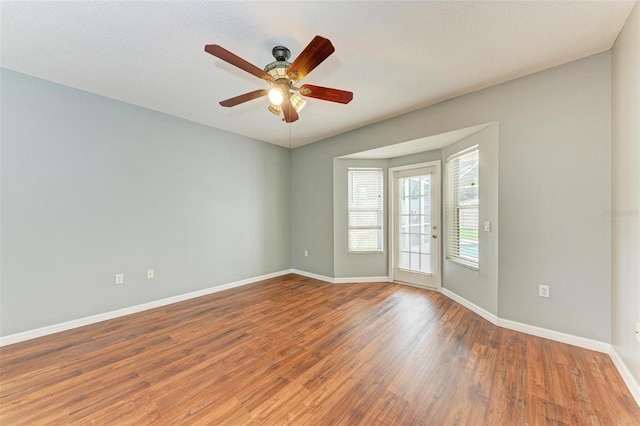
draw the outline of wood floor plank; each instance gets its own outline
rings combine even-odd
[[[67,424],[136,425],[149,424],[302,425],[640,425],[640,411],[607,355],[499,328],[437,292],[390,283],[376,283],[335,285],[292,274],[0,348],[0,425]]]

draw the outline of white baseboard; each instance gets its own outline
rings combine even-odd
[[[498,317],[486,310],[456,294],[445,288],[441,287],[440,292],[449,298],[464,306],[473,312],[477,314],[493,324],[498,326]]]
[[[505,319],[502,319],[447,289],[441,288],[441,293],[460,304],[497,326],[532,335],[603,353],[607,353],[610,357],[638,405],[640,406],[640,387],[635,379],[623,361],[619,356],[611,344],[568,334],[522,323]]]
[[[295,269],[293,269],[289,272],[299,275],[311,278],[330,283],[334,283],[333,278],[326,276],[313,273]]]
[[[614,364],[618,370],[622,377],[625,383],[629,389],[639,407],[640,405],[640,385],[635,379],[626,365],[613,346],[614,345],[610,345],[610,349],[609,354]]]
[[[599,352],[608,353],[611,345],[607,343],[564,333],[518,322],[500,318],[498,318],[498,326],[540,337]]]
[[[381,276],[377,277],[359,277],[337,278],[333,278],[333,282],[338,284],[343,283],[364,283],[385,282],[389,282],[389,277],[385,276]]]
[[[568,334],[506,319],[500,318],[449,290],[443,287],[441,291],[444,295],[466,307],[495,325],[504,328],[544,338],[603,353],[609,353],[611,344]]]
[[[384,282],[389,282],[389,277],[385,276],[371,277],[358,277],[336,278],[330,277],[309,272],[301,270],[293,269],[292,268],[291,273],[292,273],[330,283],[340,284],[345,283],[361,283]]]
[[[288,274],[294,271],[289,269],[246,279],[179,295],[138,305],[120,309],[95,315],[48,326],[15,334],[0,337],[0,347],[75,328],[147,310],[187,300],[233,288],[280,276]]]

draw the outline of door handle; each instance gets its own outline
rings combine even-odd
[[[437,238],[437,234],[432,234],[432,238],[435,239]]]

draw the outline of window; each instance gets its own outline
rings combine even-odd
[[[479,269],[479,245],[478,236],[479,214],[479,150],[477,145],[449,157],[446,162],[446,171],[447,185],[445,219],[446,223],[446,258],[461,265],[477,270]]]
[[[383,252],[383,170],[379,168],[348,168],[348,252]]]

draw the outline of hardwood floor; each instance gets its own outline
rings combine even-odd
[[[640,425],[640,411],[607,355],[499,328],[438,293],[390,283],[362,284],[329,284],[295,275],[290,275],[0,348],[0,424],[84,424],[355,425]]]

